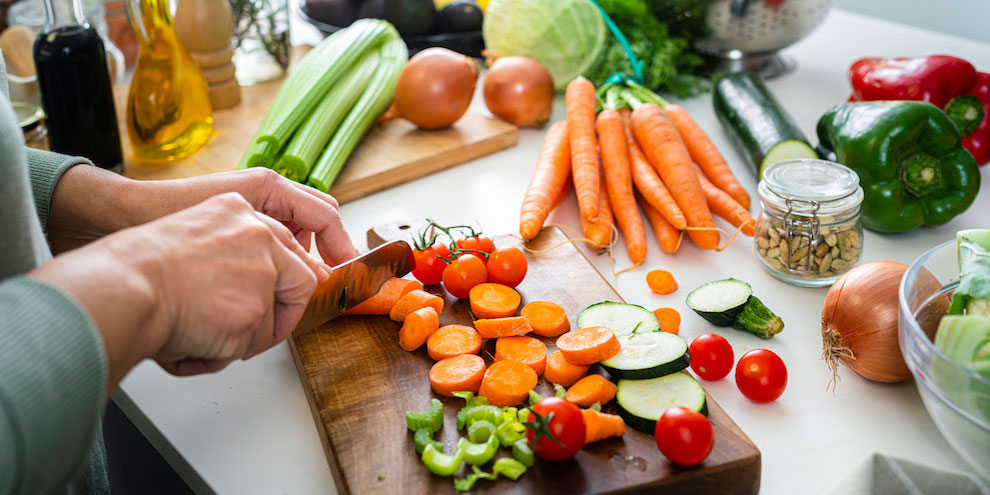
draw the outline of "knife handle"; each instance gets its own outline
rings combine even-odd
[[[367,231],[367,240],[368,250],[373,249],[387,242],[398,240],[403,240],[409,242],[411,246],[414,245],[414,240],[422,230],[430,224],[424,219],[407,219],[376,225]]]

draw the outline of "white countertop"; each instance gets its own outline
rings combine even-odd
[[[702,384],[762,451],[762,493],[769,494],[818,493],[877,451],[942,468],[970,470],[935,429],[912,381],[891,386],[867,382],[843,367],[836,394],[825,389],[830,375],[821,355],[820,314],[826,290],[796,288],[777,281],[759,267],[753,255],[751,237],[739,240],[723,253],[703,252],[687,241],[674,257],[661,253],[649,231],[650,252],[644,267],[613,278],[607,257],[585,253],[627,301],[653,308],[672,305],[684,315],[680,333],[687,339],[715,330],[730,340],[738,357],[751,348],[768,348],[779,354],[788,366],[788,389],[774,404],[752,404],[739,393],[732,377]],[[189,378],[173,378],[150,361],[139,365],[123,382],[115,400],[196,492],[323,494],[336,492],[325,455],[287,344],[283,344],[249,361],[235,363],[221,373]],[[443,223],[479,222],[491,234],[516,232],[519,206],[542,139],[543,130],[522,130],[516,147],[344,205],[342,210],[345,226],[362,249],[366,231],[375,224],[401,218],[432,217]],[[813,141],[815,123],[824,109],[848,97],[847,67],[860,56],[948,53],[967,58],[979,67],[990,69],[990,45],[837,10],[808,38],[784,52],[798,61],[797,70],[768,84]],[[749,281],[761,299],[785,320],[786,330],[768,342],[741,332],[711,327],[682,303],[687,292],[703,282],[729,276]],[[944,226],[891,237],[866,233],[863,260],[889,259],[909,263],[929,247],[954,237],[956,230],[990,226],[990,173],[986,167],[980,196],[968,212]],[[750,191],[757,209],[754,177],[737,156],[714,117],[708,95],[682,103],[723,152],[742,184]],[[645,285],[645,272],[654,268],[668,269],[676,276],[681,290],[670,296],[653,296]],[[552,215],[549,222],[578,227],[573,193]],[[623,245],[614,253],[618,268],[630,265]],[[559,100],[552,116],[557,121],[565,115]],[[472,104],[484,108],[479,97]]]

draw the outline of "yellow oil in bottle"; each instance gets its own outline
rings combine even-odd
[[[193,153],[206,143],[212,133],[213,121],[207,84],[199,68],[180,41],[172,21],[167,0],[129,0],[128,7],[132,23],[140,41],[140,50],[128,96],[126,119],[129,138],[135,157],[142,160],[159,161],[171,161],[180,159]]]

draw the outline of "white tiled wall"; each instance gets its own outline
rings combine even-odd
[[[835,0],[835,6],[842,9],[913,25],[990,43],[990,0]]]

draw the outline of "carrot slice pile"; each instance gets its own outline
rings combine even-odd
[[[476,354],[481,350],[482,338],[473,327],[461,325],[447,325],[436,330],[429,337],[427,341],[427,348],[429,356],[436,361],[464,354]]]
[[[520,294],[510,287],[495,283],[481,283],[470,289],[469,295],[470,307],[475,317],[482,319],[502,318],[514,316],[521,301]]]
[[[401,297],[392,307],[389,313],[389,317],[393,320],[402,323],[407,315],[417,310],[428,306],[433,308],[437,314],[441,314],[444,303],[441,297],[422,290],[412,290]]]
[[[521,316],[502,318],[490,319],[479,319],[474,322],[475,327],[482,338],[487,339],[505,337],[526,334],[533,330],[526,318]]]
[[[567,387],[572,385],[588,374],[589,365],[577,365],[567,362],[560,351],[555,351],[547,356],[546,364],[544,372],[544,376],[548,382]]]
[[[414,290],[422,290],[423,286],[419,281],[399,278],[391,278],[384,283],[376,294],[348,310],[344,311],[344,315],[389,315],[392,307],[406,294]]]
[[[681,317],[678,311],[673,308],[659,308],[653,311],[660,323],[660,330],[666,332],[675,334],[675,335],[679,333],[679,326],[681,321]]]
[[[521,316],[525,317],[531,326],[534,334],[546,337],[556,337],[566,332],[570,329],[570,324],[563,308],[556,303],[545,301],[533,301],[524,306],[520,313]]]
[[[534,388],[538,381],[538,376],[529,366],[513,360],[495,361],[486,371],[479,389],[478,395],[486,398],[490,404],[499,407],[513,406],[525,400],[530,390]]]
[[[517,361],[531,367],[537,375],[542,375],[546,364],[547,352],[546,344],[534,338],[523,336],[500,337],[496,343],[496,350],[494,356],[494,361],[509,360]]]
[[[596,326],[575,330],[562,335],[556,340],[556,345],[568,363],[580,365],[590,365],[615,356],[622,349],[619,341],[610,329],[600,326]]]
[[[647,273],[647,283],[652,292],[662,295],[667,295],[677,290],[678,286],[675,279],[670,272],[663,270],[653,270]]]
[[[425,343],[432,332],[438,329],[438,315],[435,309],[431,306],[427,306],[416,310],[406,316],[399,332],[399,339],[400,347],[407,351],[412,351],[420,347]]]
[[[484,360],[479,356],[472,354],[465,354],[440,360],[431,367],[429,377],[432,389],[438,394],[449,397],[453,397],[453,392],[460,391],[478,392],[486,372]]]
[[[592,374],[583,378],[569,388],[567,392],[566,399],[568,401],[584,407],[588,407],[597,402],[603,405],[612,400],[615,396],[617,390],[617,386],[602,376],[597,374]]]
[[[585,424],[585,444],[586,444],[612,437],[623,436],[625,432],[625,424],[621,417],[617,415],[602,413],[593,409],[583,409],[581,412],[583,416]]]

